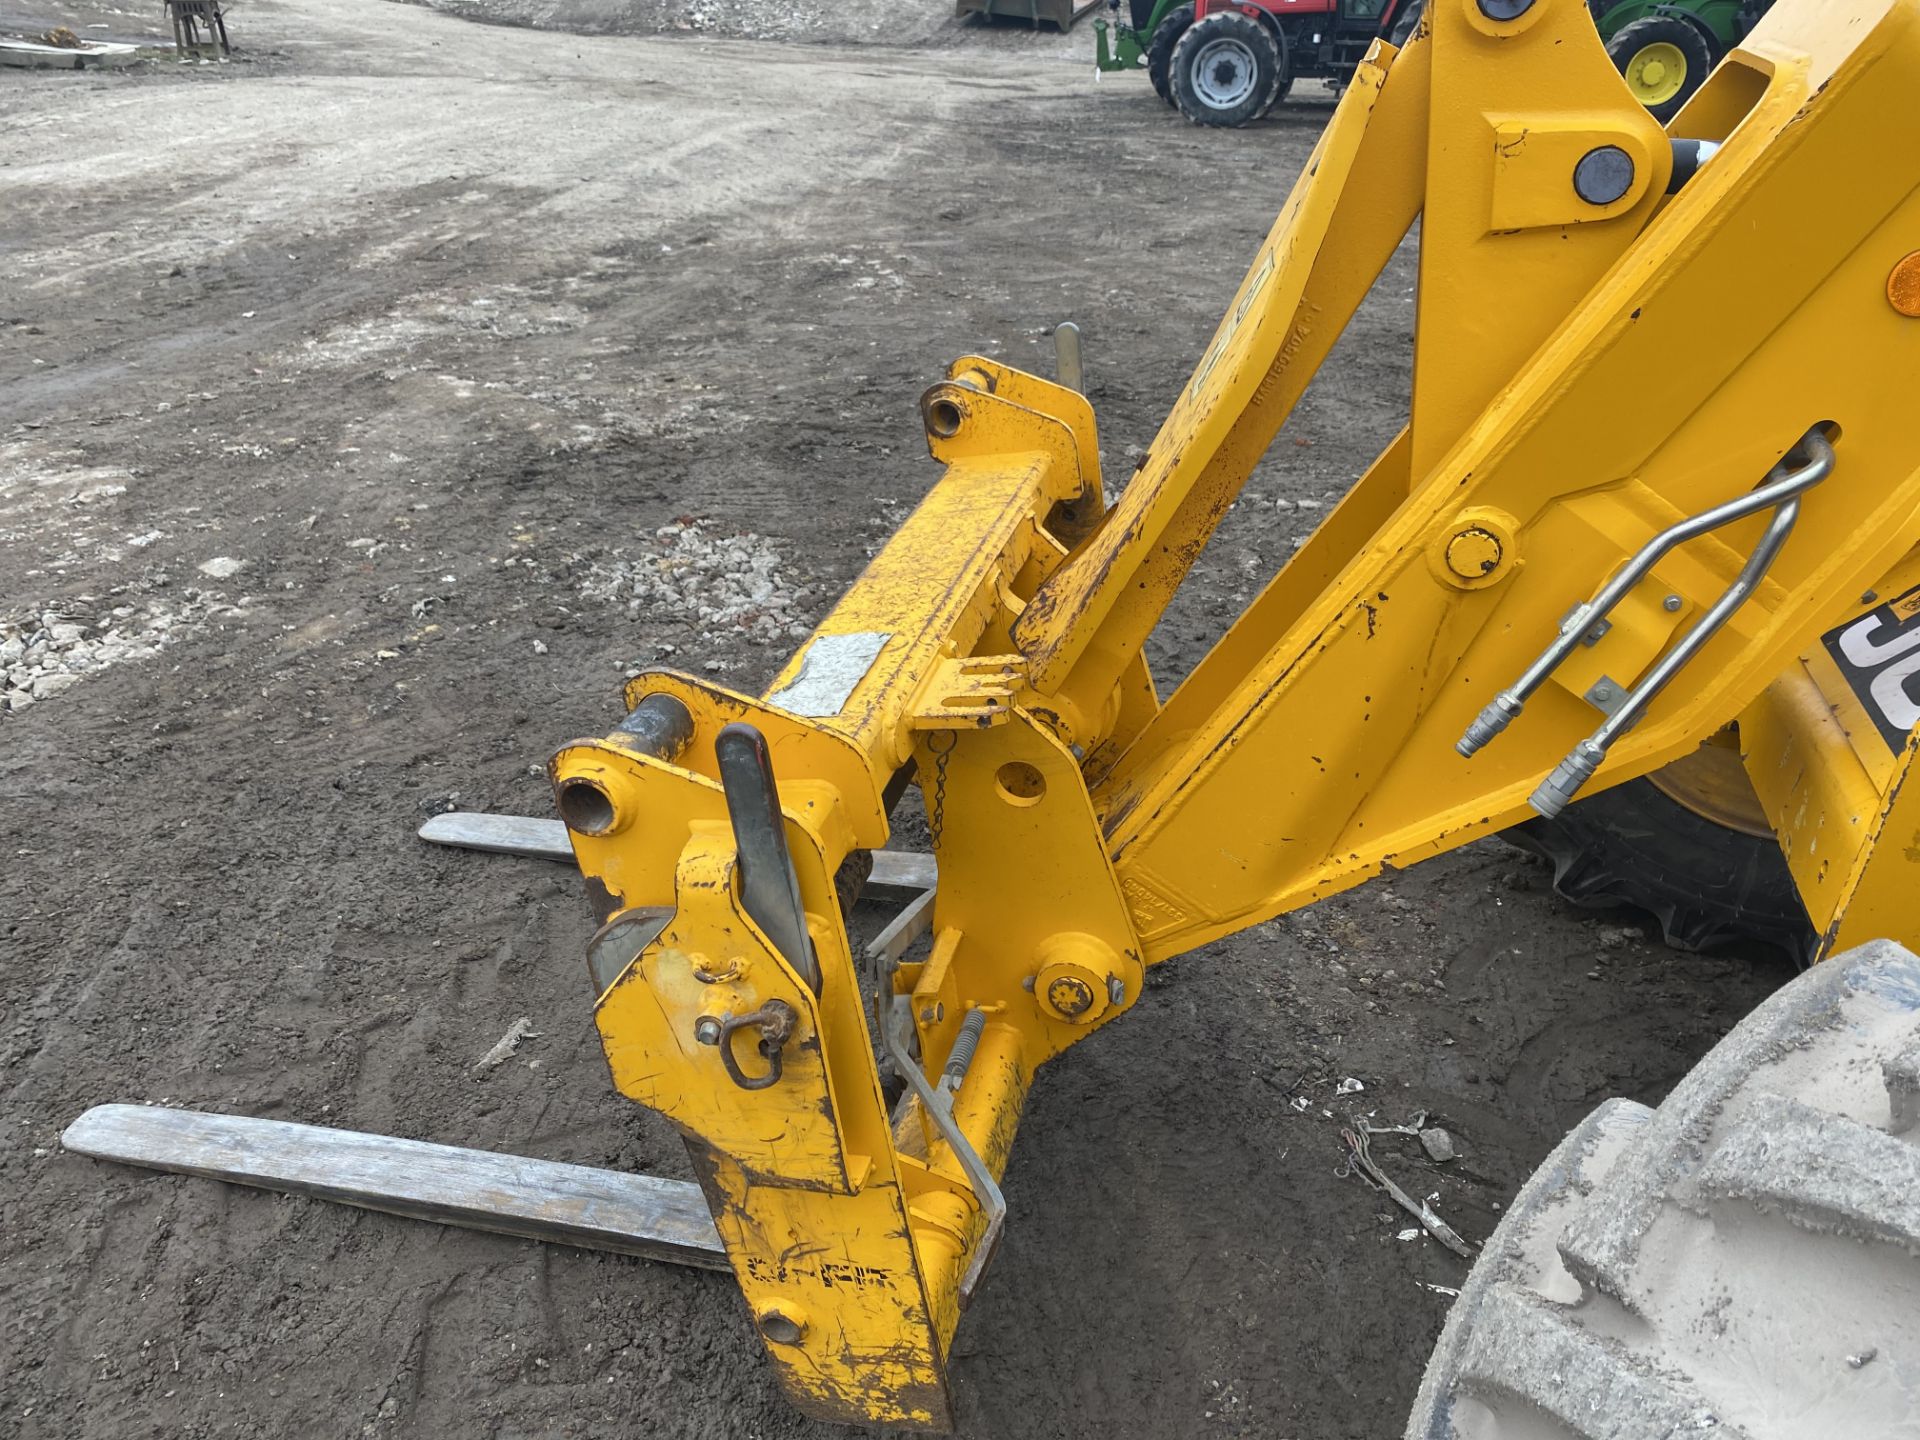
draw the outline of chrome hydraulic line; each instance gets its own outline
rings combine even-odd
[[[1636,552],[1591,601],[1576,607],[1563,621],[1554,640],[1513,685],[1496,696],[1473,721],[1455,747],[1463,757],[1470,757],[1508,727],[1529,699],[1659,561],[1680,544],[1767,509],[1775,512],[1760,542],[1734,580],[1699,621],[1653,667],[1591,736],[1581,742],[1540,785],[1529,801],[1538,813],[1550,817],[1560,813],[1601,764],[1613,743],[1644,715],[1647,706],[1750,596],[1779,553],[1798,518],[1800,496],[1831,474],[1835,455],[1824,433],[1817,427],[1809,431],[1756,489],[1667,528]]]

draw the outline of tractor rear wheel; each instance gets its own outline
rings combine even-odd
[[[1262,116],[1276,99],[1285,76],[1284,58],[1278,41],[1265,25],[1237,11],[1223,11],[1206,16],[1189,27],[1174,47],[1169,76],[1176,105],[1189,122],[1214,127],[1238,127]]]
[[[1672,15],[1652,15],[1625,26],[1609,40],[1607,50],[1636,100],[1663,124],[1671,120],[1705,80],[1716,62],[1715,48],[1704,33],[1686,20]]]
[[[1589,907],[1625,906],[1643,910],[1659,921],[1668,944],[1690,952],[1741,940],[1776,947],[1804,966],[1814,957],[1818,939],[1800,901],[1784,857],[1746,777],[1736,749],[1711,742],[1683,760],[1580,801],[1552,820],[1535,818],[1505,833],[1506,838],[1552,862],[1556,892],[1576,904]]]
[[[1150,81],[1156,93],[1170,105],[1174,104],[1169,82],[1169,69],[1173,52],[1180,38],[1193,22],[1194,9],[1190,3],[1178,7],[1168,13],[1152,36],[1147,50],[1146,65]]]

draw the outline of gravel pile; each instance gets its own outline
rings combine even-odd
[[[655,531],[649,553],[636,557],[619,556],[594,566],[581,590],[588,599],[625,604],[630,614],[656,621],[681,621],[717,640],[730,633],[762,646],[806,636],[812,628],[799,615],[807,590],[789,583],[781,573],[781,556],[765,538],[751,532],[717,537],[707,532],[697,520],[672,523]]]
[[[49,609],[19,620],[0,620],[0,713],[16,714],[62,693],[89,675],[121,663],[149,658],[174,640],[196,632],[206,605],[191,597],[183,607],[156,602],[118,605],[90,619]]]
[[[1089,29],[1063,35],[1020,22],[989,24],[976,18],[964,22],[955,17],[953,0],[411,0],[456,16],[486,23],[589,34],[698,34],[718,37],[848,45],[914,47],[964,44],[1059,52],[1090,65],[1093,43]]]

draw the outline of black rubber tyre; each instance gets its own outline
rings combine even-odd
[[[1777,992],[1703,1059],[1656,1111],[1626,1100],[1608,1100],[1561,1143],[1513,1201],[1466,1279],[1430,1361],[1406,1434],[1409,1440],[1665,1440],[1694,1435],[1736,1440],[1887,1440],[1914,1434],[1913,1394],[1920,1393],[1920,1059],[1920,959],[1897,944],[1878,940],[1821,965]]]
[[[1395,21],[1388,37],[1389,41],[1397,47],[1403,47],[1412,37],[1424,12],[1426,0],[1410,0]]]
[[[1294,86],[1294,59],[1286,47],[1286,37],[1269,26],[1269,35],[1273,36],[1273,43],[1281,55],[1281,83],[1273,85],[1273,98],[1267,101],[1267,108],[1260,110],[1261,115],[1270,115]]]
[[[1608,43],[1607,51],[1622,75],[1651,114],[1663,124],[1672,119],[1708,76],[1719,58],[1707,36],[1690,22],[1675,16],[1653,15],[1624,26]],[[1683,68],[1676,77],[1671,70],[1676,63]]]
[[[1280,82],[1262,114],[1268,114],[1282,102],[1290,92],[1294,79],[1287,60],[1284,41],[1281,42],[1283,72]]]
[[[1213,127],[1240,127],[1260,117],[1272,106],[1286,75],[1280,43],[1265,25],[1235,10],[1211,14],[1190,26],[1175,45],[1169,68],[1169,82],[1178,110],[1192,123]]]
[[[1146,56],[1146,66],[1150,81],[1156,93],[1171,106],[1174,102],[1169,85],[1169,68],[1173,52],[1180,38],[1193,22],[1193,5],[1187,4],[1170,11],[1151,37]]]
[[[1818,942],[1776,841],[1729,829],[1694,813],[1641,777],[1583,799],[1552,820],[1536,818],[1504,833],[1508,840],[1549,860],[1554,868],[1554,889],[1570,902],[1587,907],[1625,906],[1644,910],[1658,920],[1668,943],[1689,952],[1735,941],[1757,941],[1779,948],[1803,965],[1809,962]]]

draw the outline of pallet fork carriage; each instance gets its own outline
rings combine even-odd
[[[950,1424],[946,1358],[963,1306],[988,1269],[1003,1209],[997,1189],[1036,1070],[1138,1002],[1146,967],[1224,935],[1686,756],[1728,727],[1827,952],[1873,937],[1920,938],[1920,784],[1912,785],[1920,580],[1920,429],[1912,414],[1920,354],[1920,0],[1786,0],[1663,131],[1627,93],[1579,0],[1438,0],[1405,50],[1379,43],[1359,70],[1146,460],[1106,509],[1091,407],[1079,393],[975,355],[958,360],[920,402],[938,483],[760,698],[666,671],[633,680],[618,728],[562,747],[549,764],[560,814],[603,925],[590,946],[598,1024],[615,1085],[683,1130],[716,1233],[787,1394],[812,1415],[938,1429]],[[1421,249],[1411,422],[1192,673],[1162,700],[1142,659],[1148,633],[1371,284],[1417,218]],[[869,994],[842,915],[908,779],[921,785],[939,880],[868,952]],[[897,1108],[883,1092],[879,1053],[909,1086]]]

